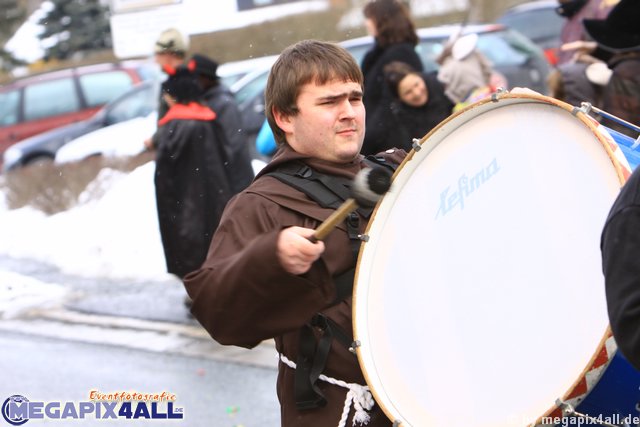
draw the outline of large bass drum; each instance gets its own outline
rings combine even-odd
[[[376,401],[395,425],[427,427],[496,427],[558,424],[566,404],[605,422],[639,415],[635,405],[640,398],[640,376],[618,353],[609,329],[599,246],[600,235],[610,207],[631,171],[615,142],[593,119],[567,104],[538,94],[497,94],[450,117],[422,139],[397,171],[391,189],[378,206],[366,231],[369,239],[360,252],[354,292],[354,332],[359,360]]]

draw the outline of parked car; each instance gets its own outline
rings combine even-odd
[[[88,133],[70,141],[59,149],[55,155],[55,163],[60,164],[78,162],[94,156],[113,157],[122,157],[135,156],[145,150],[143,141],[155,133],[157,126],[157,112],[155,110],[148,115],[127,120]]]
[[[229,62],[220,65],[217,70],[217,74],[220,76],[222,83],[229,87],[230,87],[246,75],[258,69],[263,69],[265,66],[270,68],[270,67],[275,61],[278,55],[270,55],[272,56],[267,56]]]
[[[57,151],[64,145],[72,140],[95,130],[113,125],[133,118],[146,116],[157,110],[160,87],[160,79],[155,79],[137,85],[109,103],[88,119],[54,129],[28,138],[9,147],[4,154],[3,170],[7,171],[36,161],[53,160]]]
[[[461,35],[476,33],[478,37],[477,48],[493,63],[494,69],[506,78],[508,85],[508,89],[515,87],[526,87],[544,94],[548,92],[546,80],[551,68],[541,49],[525,36],[517,31],[500,24],[478,24],[465,26]],[[445,25],[434,27],[418,29],[419,43],[416,50],[421,58],[426,71],[435,71],[439,68],[436,59],[442,51],[447,40],[460,29],[460,25]],[[366,36],[345,41],[340,44],[350,51],[359,63],[370,48],[373,42],[373,37]]]
[[[255,64],[253,71],[248,73],[233,84],[230,88],[238,104],[238,107],[242,115],[243,127],[245,133],[250,142],[250,150],[253,157],[257,157],[254,141],[265,118],[264,92],[271,67],[277,58],[277,56],[271,56],[264,61]]]
[[[76,139],[63,146],[56,154],[55,163],[60,164],[79,162],[94,156],[113,157],[126,157],[138,155],[145,150],[142,141],[147,137],[154,133],[157,127],[157,112],[156,111],[144,117],[140,117],[129,120],[91,132]],[[255,175],[266,165],[265,161],[259,158],[252,158],[252,167]]]
[[[140,136],[148,137],[155,132],[157,123],[150,115],[112,125],[86,134],[75,139],[62,146],[57,152],[55,158],[55,163],[63,163],[80,161],[86,158],[98,155],[107,156],[126,156],[138,154],[145,148],[139,143],[145,139]],[[264,120],[264,107],[263,94],[267,76],[271,66],[277,57],[276,55],[231,62],[220,65],[217,71],[223,83],[230,87],[235,96],[243,115],[244,127],[249,134],[250,151],[251,157],[257,159],[261,156],[256,155],[252,137],[252,133],[257,133],[262,120]],[[257,114],[252,113],[257,110]]]
[[[160,72],[156,64],[146,61],[128,61],[128,62],[91,65],[38,74],[16,80],[0,88],[0,155],[13,144],[31,136],[90,117],[108,102],[142,81],[155,78]]]
[[[518,31],[526,36],[535,43],[542,48],[550,64],[556,66],[558,59],[558,51],[561,44],[560,36],[562,28],[566,20],[555,12],[559,4],[557,0],[534,0],[513,7],[506,10],[496,21]]]

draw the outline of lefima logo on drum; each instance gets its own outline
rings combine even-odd
[[[465,200],[485,184],[501,170],[495,157],[487,166],[482,168],[469,179],[465,173],[459,177],[456,190],[450,192],[451,186],[447,186],[440,194],[440,202],[438,210],[435,217],[437,220],[439,216],[446,216],[453,208],[458,207],[462,210],[465,208]]]

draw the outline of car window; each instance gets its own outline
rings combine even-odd
[[[0,93],[0,126],[6,126],[16,124],[18,121],[18,116],[19,102],[20,94],[18,90],[15,90],[4,93]]]
[[[257,96],[263,94],[269,74],[269,70],[265,70],[265,71],[243,86],[234,93],[237,103],[240,105],[252,100]]]
[[[127,91],[133,84],[131,77],[124,71],[110,71],[110,72],[87,74],[79,77],[79,82],[87,104],[90,108],[104,104]]]
[[[555,35],[559,35],[564,24],[564,19],[557,14],[552,7],[547,9],[540,9],[519,13],[507,14],[500,18],[499,22],[517,30],[534,41],[545,40]]]
[[[107,117],[106,121],[109,125],[132,119],[138,117],[146,116],[157,108],[158,96],[154,86],[145,86],[131,91],[115,102],[108,107]]]
[[[442,38],[437,39],[433,39],[422,39],[416,47],[416,50],[423,63],[424,71],[429,72],[437,71],[440,65],[435,61],[441,53],[446,39]]]
[[[370,48],[370,45],[366,44],[367,45],[362,45],[350,47],[347,48],[348,50],[352,55],[355,59],[358,64],[360,65],[362,64],[362,60],[367,52]]]
[[[478,40],[478,48],[496,67],[523,65],[525,63],[541,49],[521,34],[511,30],[504,31],[485,33],[481,34]]]
[[[162,75],[162,72],[158,64],[152,63],[144,64],[136,68],[137,73],[143,81],[159,79]]]
[[[76,92],[73,79],[70,77],[30,85],[25,88],[24,93],[24,100],[25,110],[24,112],[25,120],[33,120],[76,111],[79,109],[80,105]]]

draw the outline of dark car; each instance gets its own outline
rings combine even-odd
[[[496,21],[508,26],[518,31],[526,36],[543,49],[547,58],[551,65],[556,65],[558,60],[558,50],[561,43],[560,39],[562,28],[566,21],[566,19],[557,14],[556,10],[559,4],[557,0],[535,0],[507,9]]]
[[[19,79],[0,87],[0,154],[13,144],[37,134],[90,117],[108,102],[140,82],[158,76],[160,71],[156,65],[146,61],[133,61],[131,62],[99,64],[43,73]]]
[[[482,53],[492,62],[494,69],[506,78],[508,85],[508,89],[515,87],[526,87],[544,94],[548,92],[546,80],[551,68],[541,49],[525,36],[515,30],[500,24],[477,24],[465,26],[461,35],[474,33],[478,35],[477,49]],[[416,50],[421,58],[426,71],[435,71],[440,67],[436,61],[450,37],[459,31],[460,25],[447,25],[434,27],[418,29],[419,43]],[[370,48],[374,38],[367,36],[341,42],[341,45],[350,51],[359,63]]]
[[[155,79],[140,83],[122,95],[107,104],[94,115],[88,119],[64,126],[33,136],[15,144],[5,151],[3,169],[7,171],[33,162],[45,160],[53,160],[58,149],[73,139],[98,129],[138,117],[145,117],[157,109],[160,87],[160,79]]]

